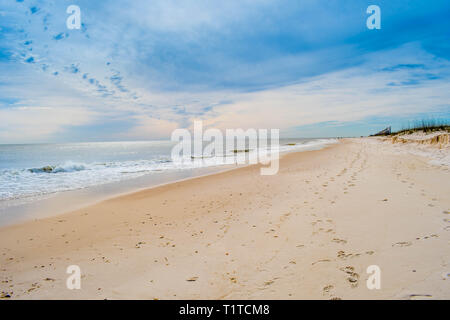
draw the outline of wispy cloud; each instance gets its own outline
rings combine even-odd
[[[52,141],[67,137],[85,139],[86,126],[104,131],[111,138],[147,139],[168,137],[168,130],[175,127],[189,127],[194,119],[203,118],[211,125],[222,127],[279,127],[289,134],[302,135],[302,126],[332,122],[347,123],[387,115],[408,117],[429,112],[450,113],[448,94],[450,50],[448,46],[450,4],[443,0],[428,3],[418,0],[411,0],[406,7],[403,1],[377,1],[382,10],[382,30],[368,30],[365,25],[367,1],[249,1],[176,1],[172,0],[144,1],[76,1],[81,8],[82,24],[80,31],[66,29],[67,8],[73,1],[44,1],[24,0],[2,4],[0,11],[0,98],[0,142]],[[337,136],[341,131],[340,126],[335,128]]]

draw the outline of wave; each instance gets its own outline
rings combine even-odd
[[[69,161],[62,165],[49,165],[39,168],[34,168],[28,169],[30,172],[35,173],[53,173],[70,172],[86,170],[88,167],[88,165],[83,163],[76,163]]]

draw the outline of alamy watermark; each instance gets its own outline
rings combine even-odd
[[[80,29],[81,27],[81,11],[79,6],[75,5],[71,5],[67,7],[66,12],[66,13],[71,15],[66,19],[66,25],[68,29],[72,30],[73,29]]]
[[[366,22],[367,28],[371,30],[376,29],[381,29],[381,10],[379,6],[377,5],[369,5],[366,11],[367,14],[372,14],[367,18]]]
[[[240,164],[259,164],[267,165],[260,168],[261,175],[275,175],[279,169],[279,129],[248,129],[245,131],[242,129],[225,129],[225,136],[220,129],[212,128],[204,130],[202,121],[194,121],[193,134],[187,129],[177,129],[172,132],[171,140],[178,143],[173,148],[171,154],[172,161],[176,164],[184,165],[188,164],[211,165]]]
[[[366,285],[369,290],[377,289],[381,289],[381,270],[379,266],[375,265],[371,265],[367,267],[366,272],[366,273],[370,274],[366,282]]]
[[[66,279],[66,287],[70,290],[77,289],[81,289],[81,270],[79,266],[77,265],[71,265],[67,267],[66,272],[66,273],[71,275]]]

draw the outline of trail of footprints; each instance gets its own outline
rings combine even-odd
[[[347,194],[351,188],[356,186],[357,177],[367,166],[367,157],[364,156],[363,150],[360,150],[352,160],[348,168],[343,168],[336,176],[336,178],[348,176],[348,180],[344,184],[344,194]],[[324,219],[317,219],[310,224],[313,226],[313,235],[317,235],[321,233],[325,233],[330,235],[330,241],[340,245],[347,245],[347,240],[335,236],[335,225],[332,219],[326,218]],[[364,255],[373,255],[375,252],[371,250],[355,253],[350,253],[342,250],[337,251],[335,259],[325,258],[312,262],[312,266],[333,261],[343,261],[360,257]],[[350,265],[339,267],[351,289],[358,286],[360,279],[360,275],[355,271],[355,267]],[[323,287],[322,291],[323,295],[328,297],[333,300],[339,300],[342,299],[334,294],[335,285],[331,284],[328,284]],[[336,181],[333,177],[329,179],[329,182],[324,182],[323,187],[327,187],[328,183],[332,183]]]
[[[392,244],[393,247],[407,247],[411,246],[417,241],[423,241],[432,239],[440,237],[438,233],[432,233],[434,234],[426,235],[421,237],[417,237],[413,240],[407,241],[402,241]],[[446,231],[450,231],[450,219],[444,217],[443,221],[448,225],[442,228]],[[444,210],[442,213],[446,215],[449,214],[449,210]]]
[[[427,236],[421,237],[414,238],[416,239],[412,241],[403,241],[392,244],[393,247],[408,247],[412,245],[413,245],[413,241],[427,240],[430,239],[434,238],[438,238],[440,236],[437,234],[432,234]]]

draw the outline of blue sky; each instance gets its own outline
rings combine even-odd
[[[167,139],[175,128],[189,128],[195,119],[202,119],[207,126],[221,128],[279,128],[282,136],[298,137],[367,135],[389,125],[399,128],[411,121],[424,118],[450,119],[450,1],[393,0],[385,1],[320,1],[314,0],[279,1],[260,0],[220,1],[212,0],[172,1],[168,0],[134,1],[115,0],[103,1],[62,1],[0,0],[0,143]],[[373,3],[381,8],[381,30],[369,30],[366,26],[366,8]],[[81,30],[70,30],[66,28],[67,8],[72,3],[81,8]]]

